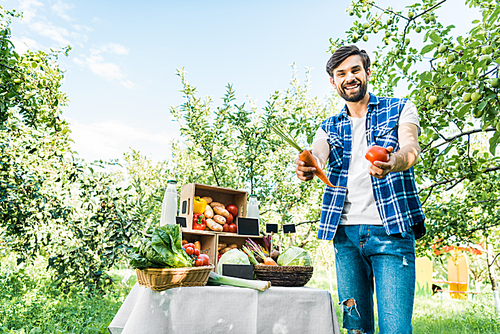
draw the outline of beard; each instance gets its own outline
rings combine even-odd
[[[339,95],[345,100],[349,102],[358,102],[362,100],[365,96],[367,92],[367,81],[362,81],[354,80],[350,82],[345,84],[341,87],[338,90]],[[350,94],[346,92],[345,86],[352,85],[350,84],[355,84],[357,83],[359,84],[359,88],[357,92]]]

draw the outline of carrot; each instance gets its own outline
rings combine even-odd
[[[282,130],[275,126],[271,127],[276,133],[279,136],[285,141],[300,152],[299,155],[299,160],[304,162],[306,167],[314,167],[315,171],[312,173],[328,186],[334,188],[347,188],[342,186],[335,186],[331,183],[326,175],[323,171],[318,165],[315,159],[310,150],[303,150],[298,144],[285,134]]]
[[[264,260],[264,265],[272,265],[277,266],[277,264],[273,259],[269,257],[265,257]]]

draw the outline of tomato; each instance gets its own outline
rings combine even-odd
[[[226,216],[226,222],[227,224],[231,224],[233,221],[233,216],[230,212],[227,218]]]
[[[232,217],[236,217],[238,213],[238,209],[236,205],[232,204],[228,204],[226,207],[226,210],[234,216]]]
[[[204,264],[204,263],[203,259],[196,259],[195,261],[195,265],[196,267],[203,266]]]
[[[195,247],[194,243],[189,243],[185,244],[183,247],[182,245],[183,248],[190,247],[195,248]]]
[[[188,255],[193,255],[195,251],[195,248],[193,247],[186,247],[185,250]]]
[[[233,223],[234,224],[230,224],[228,230],[228,232],[233,233],[237,233],[237,225]]]
[[[200,255],[200,250],[196,248],[195,247],[193,255],[197,256]]]
[[[388,153],[387,149],[380,146],[375,145],[370,147],[369,148],[365,156],[365,158],[371,162],[373,164],[375,161],[388,162],[390,158],[389,151]]]
[[[210,260],[208,255],[206,254],[199,254],[198,259],[202,259],[203,261],[203,265],[207,266],[210,265]]]
[[[223,227],[223,232],[229,232],[229,224],[225,223],[227,224],[225,224],[221,227]]]

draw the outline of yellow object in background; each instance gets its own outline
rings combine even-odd
[[[466,256],[463,254],[458,254],[456,253],[448,258],[448,278],[450,289],[450,296],[454,299],[458,299],[467,300],[467,294],[469,279],[468,265]]]
[[[432,261],[427,257],[417,257],[415,262],[416,270],[416,295],[427,296],[432,294]]]

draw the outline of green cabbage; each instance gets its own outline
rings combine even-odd
[[[292,246],[286,250],[278,256],[277,264],[281,266],[311,266],[311,260],[309,255],[307,251],[299,247]]]
[[[223,254],[219,260],[217,270],[218,274],[222,274],[222,265],[225,264],[237,264],[250,265],[250,262],[247,255],[243,252],[235,248]]]

